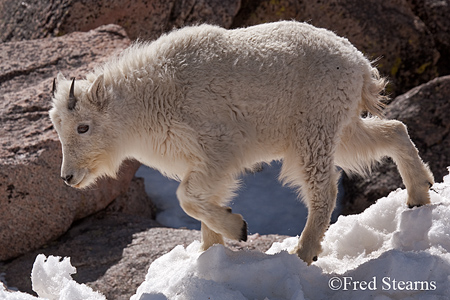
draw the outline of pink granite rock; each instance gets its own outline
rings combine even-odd
[[[28,1],[0,0],[0,40],[7,41],[28,39],[62,35],[76,31],[87,31],[106,24],[117,24],[123,27],[131,39],[155,39],[163,33],[176,27],[180,27],[185,25],[205,22],[226,27],[230,26],[240,7],[241,0],[187,0],[183,1],[169,0],[131,0],[127,1],[117,0],[101,0],[97,1],[81,0],[73,1],[69,0],[45,1],[40,0]]]
[[[56,238],[66,231],[73,221],[87,216],[104,208],[114,199],[125,192],[140,163],[133,161],[127,162],[122,168],[121,174],[118,180],[107,179],[99,181],[97,186],[84,191],[76,190],[65,185],[60,177],[61,151],[60,142],[48,116],[51,103],[50,91],[53,77],[60,71],[67,76],[80,76],[111,55],[127,47],[130,42],[122,28],[115,25],[109,25],[84,33],[74,33],[63,37],[6,43],[0,44],[0,184],[0,260],[9,259],[41,246]]]

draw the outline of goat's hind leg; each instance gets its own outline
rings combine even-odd
[[[323,149],[299,151],[295,154],[286,156],[283,163],[281,178],[292,186],[301,187],[301,192],[304,201],[308,209],[308,216],[306,224],[299,240],[298,244],[291,253],[296,254],[304,261],[309,264],[317,260],[318,256],[322,251],[321,243],[324,235],[329,226],[332,212],[335,206],[337,191],[337,186],[338,174],[334,167],[332,155],[331,151]],[[305,153],[304,157],[298,158],[299,153]]]
[[[418,151],[408,135],[406,127],[402,122],[394,120],[383,120],[376,117],[370,117],[372,118],[360,119],[355,123],[344,130],[341,138],[341,142],[337,149],[336,156],[336,163],[345,169],[361,169],[361,166],[369,165],[374,161],[386,156],[391,157],[396,164],[408,194],[407,205],[411,207],[424,205],[430,203],[429,189],[434,183],[434,179],[432,174],[428,167],[419,156]]]
[[[305,185],[310,186],[308,192],[303,194],[307,197],[308,217],[305,227],[300,237],[298,245],[292,252],[296,254],[309,265],[310,264],[318,259],[318,256],[322,251],[321,243],[324,235],[330,224],[331,216],[335,206],[337,191],[337,176],[334,176],[329,173],[330,176],[324,181],[317,183],[311,181]]]

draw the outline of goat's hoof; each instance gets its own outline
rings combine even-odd
[[[243,221],[243,226],[241,230],[241,235],[239,241],[247,241],[247,235],[248,237],[247,228],[247,222],[245,221]]]
[[[310,247],[297,246],[292,250],[288,253],[297,255],[300,259],[307,263],[307,265],[311,265],[314,262],[318,260],[318,256],[322,251],[320,244],[316,248]]]
[[[412,205],[408,204],[408,208],[411,209],[415,207],[420,207],[423,205],[421,204]]]

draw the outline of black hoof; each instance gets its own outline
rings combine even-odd
[[[415,207],[419,207],[423,205],[420,204],[416,205],[409,205],[408,203],[408,208],[411,209]]]
[[[317,255],[316,257],[315,255],[312,260],[315,261],[319,260],[318,259]]]
[[[247,223],[248,222],[244,221],[244,224],[242,228],[241,233],[240,241],[247,241]]]

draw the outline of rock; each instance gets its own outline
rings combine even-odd
[[[144,178],[134,177],[130,183],[127,192],[114,199],[105,209],[105,212],[114,212],[148,218],[155,219],[156,215],[156,208],[147,194],[145,190]]]
[[[149,1],[139,0],[129,1],[113,0],[89,1],[83,0],[79,1],[61,0],[48,2],[36,0],[23,2],[11,0],[0,0],[1,11],[0,16],[0,40],[6,41],[41,38],[51,36],[57,36],[76,31],[88,31],[99,26],[113,23],[124,27],[130,38],[155,39],[165,32],[184,25],[204,22],[225,27],[229,27],[240,6],[240,0],[191,0],[179,1],[153,0]]]
[[[274,22],[281,20],[294,20],[292,19],[300,20],[302,7],[301,1],[295,0],[242,0],[241,8],[235,18],[234,18],[232,26],[233,28],[250,26],[263,23]]]
[[[52,255],[66,257],[71,257],[71,262],[77,269],[77,273],[72,277],[77,281],[81,283],[94,282],[105,275],[106,271],[122,259],[122,253],[127,246],[133,241],[133,235],[137,233],[158,225],[155,221],[147,217],[129,215],[118,212],[107,212],[103,211],[85,219],[81,220],[74,225],[69,231],[58,239],[50,243],[41,249],[30,252],[16,259],[3,263],[0,268],[6,275],[4,277],[9,288],[14,287],[20,290],[28,293],[32,293],[30,276],[33,263],[37,255],[41,253],[48,255]],[[155,240],[156,245],[160,246],[162,240],[166,240],[165,236],[161,235],[159,239]],[[145,272],[140,277],[144,278]],[[137,261],[139,257],[133,257]],[[131,269],[124,273],[133,271]],[[122,285],[126,285],[124,281]]]
[[[107,212],[103,211],[81,221],[67,232],[64,236],[47,247],[34,251],[9,262],[0,265],[0,269],[6,273],[5,278],[9,287],[16,287],[21,291],[31,293],[30,273],[36,256],[41,253],[58,256],[71,257],[71,262],[77,269],[77,273],[73,277],[78,283],[85,283],[106,296],[108,300],[128,299],[134,294],[138,286],[144,281],[148,268],[154,260],[167,253],[178,245],[187,246],[195,240],[200,240],[200,232],[195,230],[175,229],[160,227],[156,222],[145,217],[127,214],[120,212]],[[252,234],[247,242],[235,242],[228,241],[228,247],[236,251],[251,250],[265,251],[276,241],[281,241],[286,237],[275,235],[261,236]]]
[[[60,166],[62,158],[60,142],[48,116],[51,103],[50,91],[53,79],[60,70],[68,76],[80,76],[111,55],[127,47],[130,42],[121,26],[108,25],[86,33],[75,33],[59,38],[50,38],[38,40],[0,43],[0,121],[2,125],[0,131],[0,260],[6,260],[40,247],[64,233],[74,221],[103,209],[116,197],[126,192],[128,185],[139,165],[136,161],[130,161],[123,166],[118,180],[107,179],[99,181],[96,187],[81,191],[66,186],[60,178]]]
[[[290,20],[294,19],[299,20],[301,19],[302,5],[302,1],[294,0],[242,0],[241,8],[233,21],[232,28],[252,26],[263,23],[274,22],[281,20]]]
[[[436,49],[440,52],[440,57],[437,64],[438,72],[441,76],[450,74],[450,20],[448,16],[450,15],[450,0],[429,0],[425,1],[407,0],[415,14],[423,21],[432,34],[436,45]]]
[[[437,63],[439,56],[432,34],[425,24],[413,12],[405,0],[383,1],[372,0],[366,1],[345,0],[341,1],[329,1],[307,0],[302,1],[290,0],[244,0],[241,9],[235,19],[233,27],[247,26],[282,19],[294,19],[307,22],[315,26],[329,29],[345,37],[372,60],[380,59],[377,64],[383,76],[388,76],[392,84],[388,93],[396,95],[403,93],[412,88],[437,76]]]
[[[450,164],[450,76],[443,76],[417,87],[398,97],[385,109],[387,119],[398,119],[407,125],[410,137],[417,147],[423,160],[428,163],[435,177],[436,182],[442,182],[444,175],[448,174],[447,168]],[[385,196],[391,191],[403,186],[401,178],[393,162],[390,160],[375,171],[367,178],[356,177],[344,179],[346,208],[344,213],[359,213],[379,198]]]
[[[227,28],[234,28],[287,19],[294,19],[308,22],[316,26],[327,28],[348,39],[372,60],[380,59],[377,64],[383,76],[388,76],[392,83],[388,92],[393,95],[398,95],[441,74],[450,74],[449,36],[450,26],[448,18],[449,1],[431,0],[426,1],[406,0],[380,1],[375,0],[363,1],[345,0],[341,1],[295,0],[194,0],[176,1],[154,0],[112,1],[60,0],[51,2],[39,0],[26,1],[0,0],[0,40],[8,41],[57,36],[76,31],[87,31],[104,24],[114,23],[123,26],[130,37],[151,40],[176,27],[205,22],[215,24]]]
[[[101,291],[109,300],[129,299],[136,291],[139,286],[144,280],[150,265],[154,260],[167,253],[178,245],[187,246],[195,240],[200,240],[200,232],[195,230],[179,229],[156,227],[133,235],[133,240],[123,251],[123,255],[119,262],[107,270],[102,277],[93,282],[86,283],[95,290]],[[227,241],[227,247],[235,251],[250,251],[254,250],[263,252],[267,251],[274,242],[280,242],[286,238],[286,236],[272,235],[254,235],[249,237],[248,242],[243,242]]]
[[[65,14],[65,10],[71,1],[69,0],[45,1],[36,0],[22,1],[0,0],[0,41],[4,42],[9,41],[16,41],[36,39],[52,36]]]
[[[443,76],[435,79],[427,83],[417,87],[398,97],[390,104],[386,110],[386,117],[392,119],[397,119],[407,124],[410,136],[418,148],[423,161],[428,162],[437,182],[442,182],[443,176],[448,174],[447,168],[450,164],[450,76]]]

